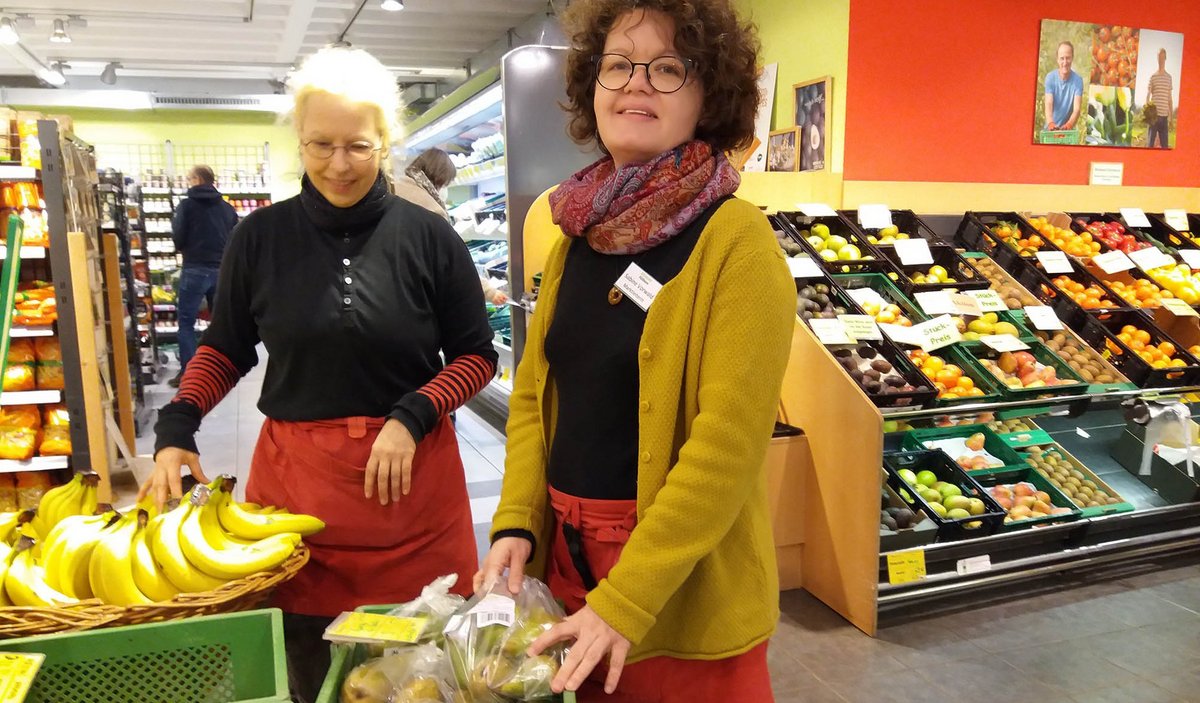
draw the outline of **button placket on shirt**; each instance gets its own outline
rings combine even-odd
[[[349,311],[352,306],[353,279],[352,275],[351,260],[348,256],[342,259],[343,300],[343,311]],[[348,246],[350,242],[350,236],[345,236],[343,240],[344,244]]]

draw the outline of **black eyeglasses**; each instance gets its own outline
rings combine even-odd
[[[338,149],[343,149],[350,160],[357,161],[367,161],[377,152],[383,149],[369,142],[356,142],[346,145],[335,145],[329,142],[315,140],[302,143],[302,150],[311,157],[319,159],[330,159]]]
[[[683,87],[694,64],[692,60],[669,56],[659,57],[649,62],[635,62],[623,55],[612,53],[606,53],[592,58],[597,70],[597,83],[605,89],[615,91],[625,88],[631,80],[637,67],[645,67],[648,80],[652,88],[659,93],[674,93]]]

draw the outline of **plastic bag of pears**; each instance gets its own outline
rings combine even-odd
[[[515,598],[509,595],[504,580],[469,600],[447,625],[444,646],[454,673],[454,683],[469,696],[458,699],[475,703],[497,703],[501,701],[531,701],[547,699],[553,695],[550,687],[567,651],[564,646],[558,645],[535,657],[528,657],[525,652],[535,639],[564,618],[565,614],[544,583],[526,576],[520,592]]]
[[[449,592],[457,582],[458,574],[449,574],[436,579],[422,589],[420,596],[413,600],[394,608],[386,614],[394,617],[425,618],[426,622],[418,639],[418,644],[431,643],[438,647],[442,644],[443,631],[450,618],[461,609],[466,600],[462,596]],[[382,655],[391,647],[402,646],[406,643],[376,643],[368,646],[368,654],[373,657]]]
[[[431,643],[412,647],[407,647],[382,657],[371,659],[356,667],[347,676],[342,686],[340,703],[449,703],[457,699],[448,681],[449,671],[444,653]]]

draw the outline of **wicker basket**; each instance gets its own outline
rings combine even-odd
[[[119,606],[104,604],[95,599],[64,607],[0,607],[0,638],[26,637],[53,633],[82,631],[111,626],[130,625],[249,610],[263,605],[278,585],[292,578],[309,560],[309,549],[302,544],[278,568],[231,581],[212,591],[197,593],[181,593],[169,601],[139,606]]]

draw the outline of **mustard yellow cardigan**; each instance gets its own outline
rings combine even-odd
[[[682,271],[664,286],[649,309],[639,347],[638,523],[613,570],[587,595],[587,602],[601,618],[633,643],[629,661],[660,655],[697,659],[718,659],[742,654],[772,636],[778,616],[778,583],[763,464],[775,420],[795,316],[795,286],[765,216],[752,204],[731,198],[714,213]],[[554,311],[569,240],[552,222],[546,194],[534,203],[525,225],[526,237],[558,237],[545,264],[536,314],[531,319],[524,355],[515,378],[507,430],[506,474],[491,531],[521,528],[539,536],[530,575],[541,576],[555,521],[548,500],[546,466],[556,412],[553,381],[543,347]]]

